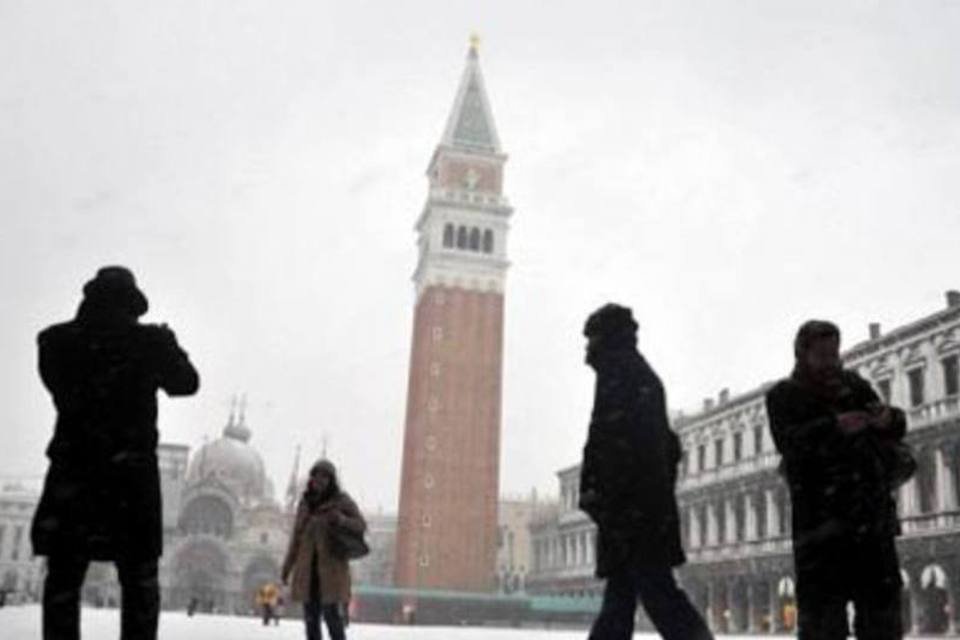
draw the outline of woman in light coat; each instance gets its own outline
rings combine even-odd
[[[348,560],[337,554],[332,543],[335,528],[345,529],[361,535],[366,529],[366,523],[354,501],[340,489],[334,464],[326,460],[320,460],[311,468],[308,484],[299,502],[294,526],[282,570],[283,583],[290,585],[290,600],[303,603],[307,640],[320,640],[322,636],[320,622],[321,616],[325,621],[332,640],[345,640],[344,630],[345,622],[343,612],[351,597],[351,581]]]

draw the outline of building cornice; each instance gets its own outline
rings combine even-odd
[[[846,361],[862,359],[891,348],[900,343],[905,342],[960,320],[960,307],[951,307],[894,329],[875,339],[860,342],[844,352],[841,357]]]
[[[683,433],[701,427],[703,423],[720,417],[727,413],[735,413],[755,403],[764,397],[767,391],[777,383],[774,382],[767,382],[749,391],[733,397],[729,400],[710,409],[687,416],[683,415],[676,418],[673,425],[675,430],[679,433]]]

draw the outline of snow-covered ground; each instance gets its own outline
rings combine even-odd
[[[165,612],[161,617],[159,638],[165,640],[301,640],[304,636],[301,623],[296,620],[282,620],[279,626],[263,627],[258,619],[199,614],[189,619],[184,612]],[[383,626],[354,624],[348,630],[348,640],[584,640],[586,631],[558,631],[515,629]],[[0,611],[0,636],[5,640],[37,640],[40,636],[40,608],[36,605],[4,607]],[[117,610],[92,609],[85,608],[82,612],[82,631],[84,640],[96,640],[116,638],[119,632],[119,614]],[[637,639],[656,637],[638,634]]]
[[[258,619],[199,614],[189,619],[184,612],[166,612],[161,616],[159,640],[302,640],[304,636],[301,623],[296,620],[283,620],[278,627],[263,627]],[[452,627],[407,627],[353,624],[348,630],[348,640],[584,640],[587,631],[558,631],[523,629],[466,628]],[[0,611],[0,637],[4,640],[36,640],[40,638],[40,608],[36,605],[4,607]],[[85,609],[82,613],[83,639],[96,640],[116,638],[119,633],[119,615],[117,610]],[[723,636],[724,640],[763,640],[756,636]],[[657,636],[637,633],[636,640],[654,640]],[[771,636],[782,640],[787,636]],[[324,628],[324,638],[329,638]]]

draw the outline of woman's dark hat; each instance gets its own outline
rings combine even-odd
[[[324,472],[333,478],[337,477],[336,467],[333,463],[326,459],[320,459],[310,468],[310,476],[317,474],[315,473]]]
[[[135,277],[129,269],[121,266],[107,266],[98,270],[95,278],[87,282],[83,288],[84,298],[96,304],[102,304],[106,306],[120,306],[137,317],[144,315],[149,307],[148,300],[137,286]]]

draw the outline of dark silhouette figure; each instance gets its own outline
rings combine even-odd
[[[668,640],[704,640],[712,637],[705,624],[675,580],[672,569],[685,562],[674,489],[681,452],[679,440],[669,427],[663,386],[653,370],[636,348],[636,325],[630,309],[610,303],[589,316],[584,331],[587,343],[586,361],[597,373],[595,399],[581,471],[580,506],[599,527],[596,575],[607,580],[602,607],[590,633],[591,640],[625,640],[632,637],[638,597],[659,633]]]
[[[157,560],[162,550],[161,494],[156,452],[158,439],[156,390],[163,389],[169,395],[191,395],[198,389],[198,375],[169,328],[137,322],[149,306],[130,271],[121,267],[104,267],[83,289],[84,297],[74,320],[47,328],[38,336],[40,377],[51,394],[58,413],[54,435],[46,451],[50,464],[31,531],[34,554],[47,556],[48,571],[43,596],[43,637],[48,640],[79,639],[79,602],[81,586],[90,561],[115,561],[122,590],[121,639],[155,639],[159,607]]]
[[[892,490],[912,475],[916,464],[902,440],[906,427],[903,411],[883,405],[868,383],[854,372],[842,369],[839,353],[840,335],[837,326],[825,321],[809,321],[800,328],[795,341],[795,367],[791,376],[775,385],[767,394],[766,401],[774,443],[782,455],[782,469],[788,482],[792,503],[792,519],[799,635],[802,640],[837,640],[848,637],[847,604],[852,602],[855,609],[855,632],[858,639],[882,640],[902,637],[901,578],[894,540],[900,532]]]
[[[334,545],[338,530],[346,530],[360,537],[366,530],[366,523],[353,499],[340,488],[334,464],[323,458],[312,466],[307,486],[299,502],[295,521],[281,575],[284,584],[290,583],[290,600],[302,602],[307,640],[320,640],[322,636],[320,622],[323,617],[332,640],[344,640],[347,621],[344,611],[351,596],[351,580],[348,558]]]

